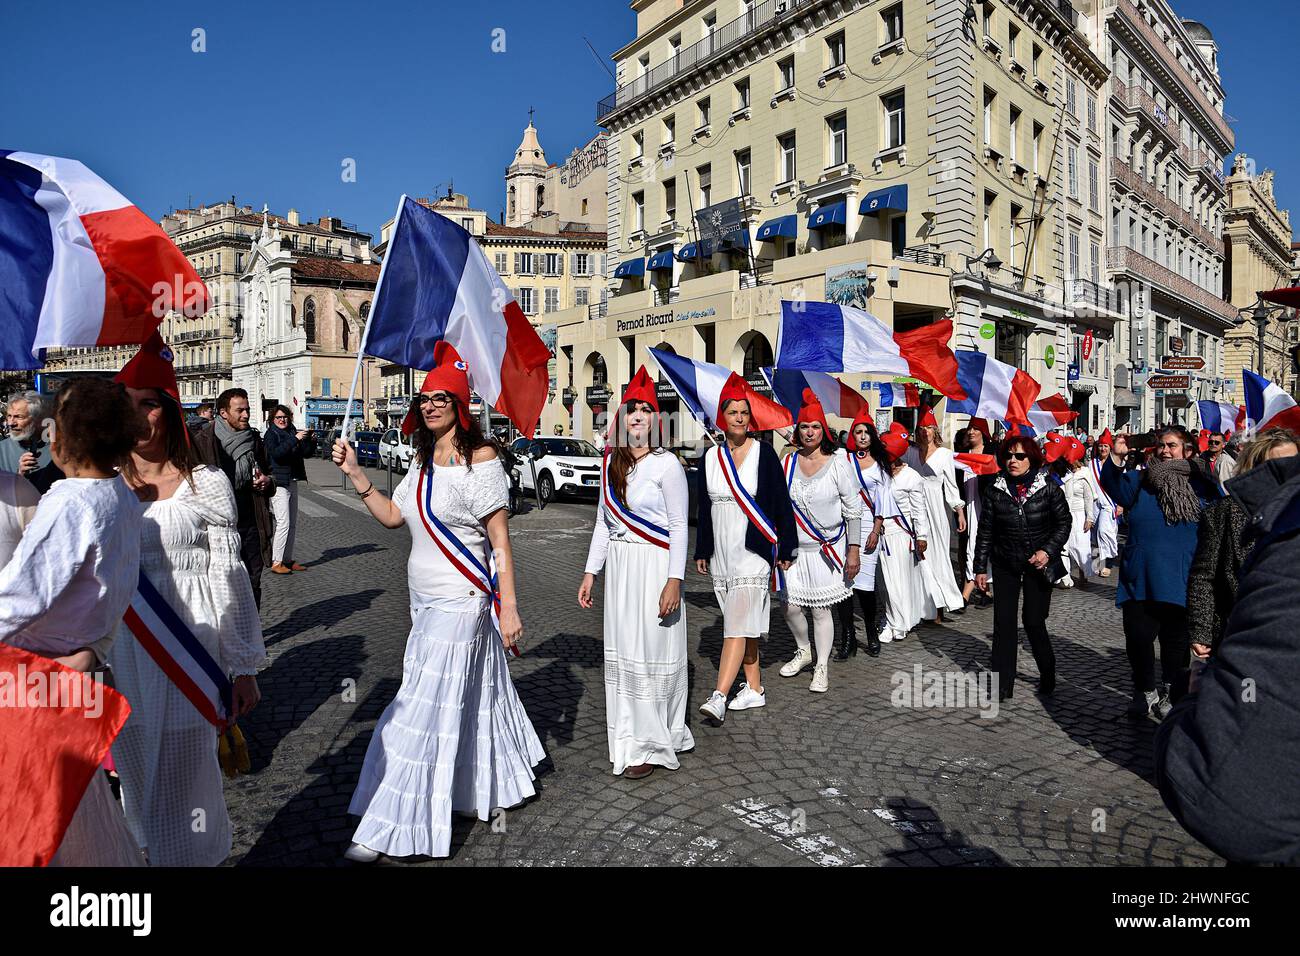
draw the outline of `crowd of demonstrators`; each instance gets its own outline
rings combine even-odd
[[[1039,694],[1051,694],[1056,682],[1055,657],[1046,626],[1054,582],[1064,576],[1061,554],[1071,530],[1070,508],[1060,487],[1048,478],[1042,451],[1033,439],[1018,435],[1005,438],[997,454],[1001,471],[984,490],[980,523],[974,551],[976,585],[986,591],[991,570],[997,583],[993,593],[994,619],[992,666],[998,677],[999,699],[1006,700],[1013,696],[1018,646],[1017,614],[1019,610],[1040,676]]]
[[[661,446],[656,385],[642,366],[626,390],[619,405],[601,470],[600,501],[578,599],[579,607],[590,609],[596,576],[605,573],[603,616],[605,692],[608,747],[614,774],[637,780],[650,775],[656,766],[676,771],[680,766],[679,753],[694,749],[695,741],[686,720],[689,686],[686,615],[681,596],[687,558],[689,493],[685,471],[678,458]]]
[[[546,755],[511,681],[505,654],[524,635],[515,592],[515,571],[507,522],[508,484],[500,459],[469,411],[470,391],[465,362],[446,343],[439,343],[434,367],[426,377],[401,427],[411,437],[416,458],[391,500],[380,493],[358,465],[353,447],[338,439],[331,454],[373,517],[387,528],[410,527],[412,543],[407,572],[412,624],[404,656],[401,687],[376,724],[348,811],[362,818],[345,856],[355,862],[373,862],[382,857],[447,856],[450,850],[453,813],[470,814],[486,821],[496,809],[516,806],[535,794],[533,769]]]
[[[877,626],[877,577],[888,506],[888,455],[865,404],[852,423],[846,443],[849,454],[848,469],[855,482],[862,509],[859,546],[860,569],[850,583],[864,619],[869,657],[878,657],[882,649]],[[841,627],[844,633],[843,658],[855,654],[858,646],[852,598],[839,604]]]
[[[1296,782],[1300,777],[1300,631],[1295,625],[1295,597],[1300,580],[1300,457],[1295,454],[1294,437],[1266,433],[1243,451],[1238,476],[1227,482],[1228,499],[1240,507],[1248,552],[1237,571],[1239,581],[1222,635],[1207,667],[1192,681],[1190,691],[1169,713],[1155,736],[1156,777],[1162,799],[1178,821],[1205,845],[1234,864],[1300,864],[1300,816],[1296,812]],[[1213,519],[1225,529],[1219,552],[1242,547],[1232,539],[1234,519],[1220,515]],[[1224,556],[1217,564],[1231,575],[1233,559]]]
[[[306,567],[293,559],[298,510],[298,481],[306,481],[304,459],[312,454],[315,446],[308,431],[295,428],[293,412],[286,405],[276,405],[262,439],[270,465],[270,475],[274,483],[274,491],[271,500],[274,525],[270,570],[277,574],[289,574],[295,571],[306,571]]]
[[[814,673],[808,689],[813,692],[826,692],[829,686],[829,662],[835,639],[835,609],[853,598],[851,584],[861,568],[860,552],[862,508],[857,480],[851,475],[849,458],[837,452],[835,433],[829,429],[823,408],[810,389],[805,390],[795,428],[796,450],[784,460],[785,489],[797,523],[798,553],[786,576],[786,586],[783,592],[784,617],[796,641],[795,656],[778,671],[784,677],[793,677],[812,664]],[[810,637],[806,609],[812,616],[812,641]]]
[[[1101,471],[1111,454],[1116,441],[1110,430],[1106,429],[1093,444],[1088,459],[1088,476],[1091,482],[1095,501],[1095,512],[1093,530],[1097,556],[1097,566],[1099,575],[1104,578],[1110,577],[1118,551],[1119,521],[1123,513],[1101,486]],[[1125,443],[1124,454],[1128,450]]]
[[[923,407],[915,433],[916,443],[904,454],[908,465],[922,478],[930,540],[930,551],[925,570],[928,595],[934,606],[932,614],[927,608],[926,617],[941,623],[944,610],[959,614],[965,611],[965,601],[957,585],[951,557],[954,518],[958,534],[966,531],[965,504],[958,490],[953,453],[943,446],[940,428],[930,408]]]
[[[8,433],[6,438],[0,441],[0,472],[16,473],[26,479],[43,495],[63,474],[56,462],[52,460],[46,425],[50,418],[46,412],[46,399],[34,391],[22,391],[11,395],[6,404],[5,421]]]
[[[1132,673],[1133,693],[1128,712],[1132,717],[1166,717],[1188,671],[1190,648],[1186,604],[1189,573],[1197,545],[1198,529],[1204,507],[1221,497],[1218,484],[1202,459],[1196,457],[1195,439],[1180,426],[1166,426],[1156,429],[1153,453],[1142,463],[1142,450],[1135,449],[1122,459],[1119,442],[1101,473],[1102,490],[1127,514],[1127,537],[1122,551],[1116,602],[1122,613],[1127,655]],[[1154,643],[1160,642],[1160,683],[1156,679]]]
[[[798,552],[798,536],[780,461],[772,447],[750,433],[752,415],[743,380],[733,372],[721,390],[718,407],[725,441],[707,452],[698,473],[696,559],[697,572],[710,575],[722,616],[723,643],[716,686],[700,710],[708,720],[720,725],[728,712],[764,706],[766,701],[759,663],[759,643],[769,630],[773,581],[789,569]],[[745,679],[738,694],[728,703],[729,690],[743,666]]]
[[[276,488],[262,438],[250,425],[250,408],[247,392],[239,388],[231,388],[221,393],[216,402],[217,415],[210,426],[193,435],[193,449],[199,463],[220,469],[233,487],[237,509],[237,528],[241,542],[241,558],[248,572],[257,605],[261,605],[261,576],[263,569],[271,564],[271,550],[274,532],[274,519],[269,504]]]
[[[1217,653],[1238,591],[1240,572],[1249,548],[1247,535],[1250,516],[1238,495],[1230,494],[1206,507],[1200,519],[1196,549],[1188,575],[1187,604],[1189,635],[1193,654],[1200,660],[1207,660]],[[1300,440],[1295,433],[1283,428],[1272,428],[1262,432],[1243,448],[1235,467],[1235,475],[1245,475],[1267,461],[1300,455]]]
[[[267,658],[248,572],[241,562],[235,499],[229,481],[219,469],[195,463],[171,362],[146,345],[119,374],[143,427],[143,434],[119,469],[139,503],[135,509],[140,516],[139,572],[202,649],[201,654],[233,682],[228,718],[232,722],[249,713],[261,698],[255,675]],[[121,623],[109,656],[117,688],[130,701],[131,713],[113,745],[113,758],[121,781],[126,817],[136,840],[153,866],[217,866],[230,855],[233,834],[224,798],[217,729],[191,701],[132,629]],[[205,826],[194,827],[195,814],[201,812]]]
[[[0,572],[0,641],[56,661],[76,671],[87,672],[103,668],[118,626],[137,588],[142,520],[135,496],[116,469],[136,444],[141,427],[122,385],[88,377],[70,382],[59,392],[53,416],[55,424],[49,454],[65,476],[43,496],[11,558]],[[95,772],[75,812],[52,863],[67,866],[138,866],[144,862],[104,774]]]

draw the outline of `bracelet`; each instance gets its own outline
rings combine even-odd
[[[373,482],[370,482],[370,487],[363,492],[355,492],[359,498],[364,499],[368,497],[375,489]]]

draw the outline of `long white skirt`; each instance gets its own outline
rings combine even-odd
[[[1085,530],[1086,519],[1081,515],[1073,515],[1071,533],[1067,540],[1065,551],[1067,574],[1072,572],[1072,565],[1080,570],[1084,578],[1092,577],[1093,573],[1093,566],[1091,536],[1090,531]]]
[[[765,558],[745,549],[745,535],[750,523],[733,499],[713,500],[711,513],[714,531],[714,553],[709,565],[714,591],[723,615],[723,638],[757,638],[765,636],[770,628],[770,582],[771,566]]]
[[[1098,560],[1103,562],[1118,556],[1118,521],[1111,506],[1099,502],[1096,509],[1096,517],[1093,532],[1096,539],[1098,555]]]
[[[884,627],[881,634],[890,640],[901,639],[915,627],[927,613],[933,617],[935,605],[927,599],[920,569],[927,561],[915,561],[910,536],[904,531],[887,525],[879,560],[887,595]]]
[[[796,606],[806,608],[819,608],[833,606],[851,595],[851,590],[845,583],[843,571],[834,567],[816,545],[810,545],[800,542],[796,561],[786,573],[786,589],[783,596],[785,600]],[[837,554],[844,552],[844,539],[836,543]]]
[[[114,799],[108,780],[101,769],[96,769],[58,848],[48,864],[52,867],[140,867],[145,865],[144,858],[129,829],[121,807]]]
[[[940,482],[927,479],[924,483],[925,498],[930,527],[926,557],[922,564],[926,589],[930,600],[936,610],[926,616],[932,618],[939,608],[954,610],[964,607],[964,601],[956,581],[951,554],[953,526],[953,515],[944,500],[943,489]]]
[[[377,723],[348,812],[363,817],[352,841],[393,857],[449,855],[453,811],[472,812],[486,822],[495,808],[515,806],[535,794],[533,769],[546,755],[510,680],[505,652],[486,600],[475,598],[440,599],[411,593],[413,625],[406,645],[401,688]]]
[[[853,590],[876,591],[876,581],[880,560],[880,555],[883,549],[883,532],[878,540],[876,549],[872,551],[867,550],[866,540],[870,525],[864,521],[865,529],[860,547],[860,570],[853,580],[851,585]]]
[[[614,774],[621,775],[627,767],[650,763],[674,770],[681,766],[676,753],[691,750],[696,745],[685,719],[688,700],[688,666],[685,603],[669,618],[661,620],[658,611],[660,594],[668,575],[668,551],[647,543],[611,540],[607,562],[604,601],[604,668],[608,745]]]

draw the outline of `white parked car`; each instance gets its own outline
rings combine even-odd
[[[563,437],[540,437],[530,441],[525,438],[518,438],[510,448],[520,460],[518,466],[523,490],[528,496],[534,492],[534,470],[537,492],[544,502],[550,502],[561,494],[583,495],[593,497],[598,496],[601,453],[591,444],[583,440]]]
[[[398,429],[390,429],[383,434],[378,447],[379,468],[389,468],[390,461],[394,471],[404,474],[409,471],[414,454],[412,446],[408,437],[403,435]]]

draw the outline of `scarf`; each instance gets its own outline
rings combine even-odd
[[[1008,488],[1018,502],[1023,503],[1027,498],[1034,479],[1037,475],[1037,470],[1030,470],[1020,477],[1011,476],[1008,472],[1006,476]]]
[[[1162,460],[1153,458],[1148,461],[1144,481],[1156,496],[1168,526],[1186,522],[1198,522],[1203,508],[1202,504],[1191,484],[1190,477],[1193,471],[1203,473],[1204,462],[1197,462],[1195,467],[1191,460],[1184,459]]]
[[[236,491],[244,490],[251,484],[253,469],[255,464],[254,447],[255,434],[251,428],[236,432],[223,418],[218,416],[214,420],[215,433],[223,448],[235,463],[234,487]]]

